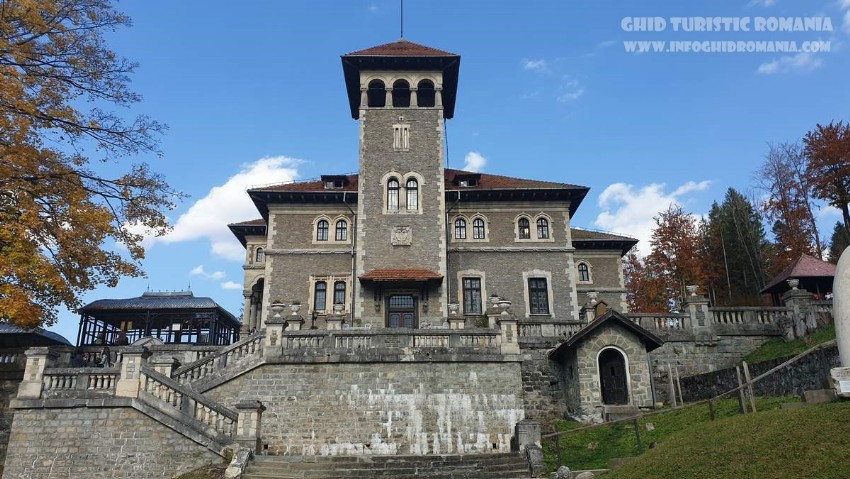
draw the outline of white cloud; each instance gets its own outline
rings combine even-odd
[[[560,88],[561,93],[558,94],[557,101],[563,103],[574,101],[580,98],[584,92],[584,88],[579,84],[578,80],[572,79],[568,76],[563,77],[566,81]]]
[[[665,185],[655,183],[637,188],[633,185],[622,183],[610,184],[600,195],[598,203],[602,211],[597,217],[594,223],[596,227],[609,231],[616,232],[634,237],[640,240],[638,247],[644,255],[649,253],[649,242],[652,230],[655,224],[653,218],[672,204],[681,205],[683,196],[691,193],[706,190],[710,185],[710,181],[703,181],[699,182],[689,181],[669,193],[665,192]]]
[[[784,73],[798,71],[811,71],[821,67],[823,63],[822,59],[811,53],[801,52],[796,55],[790,56],[785,56],[771,62],[764,63],[758,67],[758,73],[771,75],[769,74]]]
[[[529,60],[531,59],[522,59],[521,63],[524,69],[534,71],[543,72],[547,71],[547,64],[545,59]]]
[[[776,0],[751,0],[748,4],[749,8],[750,7],[758,5],[766,7],[770,7],[775,5],[776,4]]]
[[[479,172],[486,165],[487,159],[477,152],[471,151],[465,157],[463,170],[475,172]]]
[[[221,288],[227,290],[240,290],[242,289],[242,285],[233,281],[227,281],[220,284]]]
[[[199,265],[190,271],[190,276],[200,276],[207,279],[214,280],[221,280],[226,277],[226,273],[219,271],[214,272],[210,273],[205,271],[203,265]]]
[[[203,239],[210,240],[210,251],[214,255],[235,261],[242,261],[244,257],[244,249],[228,229],[226,224],[258,218],[259,214],[245,191],[250,187],[261,184],[292,182],[297,176],[297,167],[301,160],[281,156],[263,158],[252,163],[243,165],[241,170],[221,185],[212,187],[207,195],[197,201],[184,213],[177,220],[172,231],[163,237],[146,238],[147,244],[160,243],[173,243]]]

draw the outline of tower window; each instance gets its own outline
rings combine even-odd
[[[348,224],[346,220],[337,220],[335,227],[335,241],[347,241],[347,234]]]
[[[328,221],[323,219],[317,223],[316,238],[317,241],[328,241],[329,225]]]
[[[314,311],[323,311],[326,309],[327,285],[326,281],[319,281],[315,283],[314,300]]]
[[[387,184],[387,210],[399,210],[399,181],[395,178],[390,178]]]
[[[548,293],[547,282],[546,278],[528,278],[528,293],[530,304],[530,314],[549,314]]]
[[[418,183],[416,179],[411,178],[407,180],[406,185],[406,196],[407,201],[406,208],[409,210],[418,210]]]
[[[368,107],[384,107],[386,103],[386,91],[385,84],[380,80],[374,80],[369,83],[367,91]]]
[[[577,264],[578,278],[578,282],[590,282],[590,273],[589,266],[585,262],[581,262]]]
[[[394,124],[393,127],[393,148],[396,150],[406,151],[409,150],[409,142],[410,130],[409,125],[405,124]]]
[[[547,219],[543,218],[538,218],[536,224],[537,222],[537,235],[538,239],[549,239],[549,223]]]
[[[466,228],[466,220],[462,218],[455,219],[455,239],[466,239],[467,235]]]
[[[345,304],[346,290],[346,285],[344,281],[336,281],[334,284],[334,293],[333,302],[335,305],[340,304]]]
[[[518,235],[519,239],[530,239],[530,221],[526,218],[520,218],[517,225],[518,227]]]
[[[264,249],[260,247],[256,249],[255,256],[255,262],[258,263],[263,263],[265,254],[264,253]]]
[[[406,108],[410,107],[410,96],[411,98],[409,83],[405,80],[396,80],[393,85],[392,95],[393,107],[397,107]]]
[[[422,107],[435,107],[435,92],[434,83],[429,80],[423,80],[418,83],[417,92],[417,106]]]
[[[473,239],[485,239],[485,224],[483,219],[479,218],[475,218],[473,221]]]

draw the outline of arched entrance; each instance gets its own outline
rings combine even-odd
[[[612,348],[608,348],[601,352],[598,359],[602,397],[603,404],[610,405],[623,405],[629,403],[628,396],[628,392],[626,362],[622,353],[616,349]]]

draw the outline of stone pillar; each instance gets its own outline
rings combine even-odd
[[[840,257],[836,270],[833,286],[833,312],[837,343],[842,367],[850,368],[850,247],[847,247]]]
[[[794,322],[794,331],[796,336],[801,337],[814,331],[817,326],[816,319],[812,305],[813,295],[806,290],[798,289],[795,285],[781,297],[786,307],[792,308],[792,318]]]
[[[243,291],[243,312],[242,325],[240,329],[240,332],[243,337],[247,335],[249,330],[252,326],[252,296],[250,292]]]
[[[155,371],[167,377],[171,377],[174,370],[180,367],[180,362],[176,358],[172,357],[157,357],[149,361]]]
[[[145,347],[131,347],[124,350],[121,365],[120,376],[116,384],[116,397],[124,397],[137,398],[140,388],[140,371],[142,363],[146,361],[151,354],[149,350]]]
[[[285,320],[286,327],[285,329],[289,331],[298,331],[302,329],[305,322],[304,317],[299,315],[290,315]]]
[[[418,106],[418,88],[416,87],[411,86],[410,89],[410,107],[413,108],[417,108]]]
[[[341,330],[343,322],[344,322],[345,316],[341,314],[334,314],[328,316],[326,320],[328,330]]]
[[[287,324],[288,320],[281,317],[268,318],[266,322],[265,348],[274,348],[279,350],[282,342],[282,334],[285,328],[288,328]]]
[[[442,97],[442,88],[441,86],[439,87],[435,87],[435,106],[439,108],[443,108]]]
[[[710,331],[712,326],[710,315],[708,309],[709,300],[704,296],[696,294],[686,297],[683,303],[686,312],[689,316],[693,327],[695,331],[699,328],[706,328]]]
[[[25,351],[26,359],[24,378],[19,387],[17,395],[18,398],[35,399],[39,399],[43,388],[43,377],[45,368],[49,366],[53,366],[59,356],[58,352],[50,351],[48,347],[34,347]]]
[[[392,90],[391,86],[386,88],[385,107],[389,108],[393,106],[392,99]]]
[[[507,309],[505,309],[500,313],[498,322],[501,333],[501,352],[504,354],[520,354],[520,349],[518,341],[518,323],[517,319],[513,317]]]
[[[369,107],[368,106],[368,88],[365,86],[361,86],[360,90],[361,94],[360,104],[359,108],[361,109]]]
[[[242,446],[249,448],[255,452],[261,450],[261,420],[262,412],[266,409],[260,401],[254,400],[250,400],[237,403],[234,408],[238,411],[238,418],[235,441]]]
[[[524,419],[515,424],[515,432],[516,440],[519,451],[524,451],[527,446],[532,445],[539,447],[541,447],[541,428],[540,424],[533,420],[529,419]]]

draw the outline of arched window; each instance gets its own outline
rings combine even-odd
[[[395,178],[390,178],[387,183],[387,210],[399,210],[399,181]]]
[[[347,241],[347,234],[348,224],[346,220],[341,219],[336,222],[335,229],[335,241]]]
[[[392,97],[393,107],[400,107],[405,108],[410,107],[410,96],[411,98],[409,83],[405,80],[398,80],[393,83]]]
[[[519,239],[530,239],[530,221],[526,218],[520,218],[518,221],[518,233]]]
[[[384,107],[386,103],[386,91],[385,84],[380,80],[372,80],[368,85],[367,95],[368,99],[368,107]]]
[[[578,275],[578,280],[581,282],[590,282],[590,273],[589,268],[587,264],[582,262],[577,265]]]
[[[417,106],[422,107],[435,107],[435,92],[434,83],[429,80],[422,80],[418,83],[417,92]]]
[[[418,183],[416,179],[411,178],[407,180],[406,185],[406,197],[407,201],[406,208],[409,210],[418,210]]]
[[[259,246],[256,250],[255,255],[255,262],[258,263],[263,263],[264,261],[264,249],[260,247]]]
[[[538,239],[549,239],[549,223],[547,219],[543,218],[537,218],[537,235]]]
[[[316,236],[316,241],[327,241],[328,239],[329,228],[329,224],[327,220],[322,219],[317,223]]]
[[[457,218],[455,221],[455,239],[466,239],[467,235],[466,228],[466,220],[462,218]]]
[[[473,239],[485,239],[485,224],[483,219],[479,218],[475,218],[472,223],[473,231]]]
[[[344,281],[336,281],[334,284],[334,291],[333,302],[335,305],[340,304],[345,304],[346,290],[346,285]]]
[[[314,300],[314,310],[318,311],[322,311],[326,309],[327,285],[326,281],[320,281],[315,283]]]

